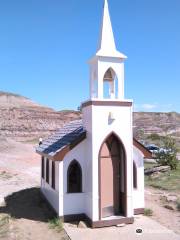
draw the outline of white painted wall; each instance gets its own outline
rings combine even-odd
[[[41,182],[41,190],[44,195],[49,202],[52,207],[53,207],[57,214],[59,213],[59,165],[57,161],[55,164],[55,188],[54,190],[51,186],[52,180],[51,168],[52,170],[52,162],[53,161],[49,160],[49,183],[46,182],[46,162],[47,158],[44,158],[44,165],[45,169],[44,170],[45,176],[44,180],[42,177]]]
[[[89,171],[86,159],[86,153],[85,149],[86,145],[86,140],[85,140],[79,144],[68,153],[67,154],[64,158],[63,163],[62,161],[63,168],[64,169],[60,172],[64,174],[59,177],[61,178],[60,182],[64,181],[63,182],[63,198],[61,198],[61,206],[63,206],[63,210],[60,212],[64,215],[77,214],[84,213],[88,215],[88,210],[86,202],[88,179],[86,176],[88,175]],[[67,193],[67,174],[68,168],[70,164],[74,159],[78,161],[81,167],[82,171],[82,193]]]
[[[133,189],[133,207],[134,209],[139,208],[144,208],[144,156],[142,152],[136,147],[134,145],[133,150],[133,158],[136,164],[137,168],[137,188],[135,189]]]
[[[93,211],[93,204],[92,199],[93,195],[92,190],[93,178],[93,174],[92,155],[93,148],[92,141],[92,110],[91,106],[87,106],[89,107],[83,108],[83,125],[85,128],[87,132],[86,135],[86,143],[84,147],[85,154],[86,158],[86,164],[87,168],[86,175],[86,199],[85,203],[86,213],[89,218],[92,219]]]
[[[84,125],[88,131],[88,139],[87,139],[89,146],[90,150],[88,153],[88,161],[92,161],[92,168],[91,170],[93,175],[92,180],[92,221],[99,221],[99,198],[98,175],[98,160],[99,152],[101,145],[105,139],[111,132],[115,132],[119,137],[124,145],[126,151],[127,161],[127,177],[128,175],[127,184],[127,217],[133,216],[133,201],[132,197],[133,193],[133,180],[132,176],[133,170],[133,163],[132,158],[133,160],[132,129],[132,107],[108,106],[89,106],[83,108],[83,115]],[[115,119],[110,125],[108,122],[109,112],[113,113]],[[107,99],[103,102],[108,101]]]

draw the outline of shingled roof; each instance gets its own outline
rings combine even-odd
[[[83,120],[76,120],[71,122],[70,122],[60,129],[56,131],[56,133],[45,140],[42,143],[36,150],[36,152],[43,155],[47,155],[51,157],[53,157],[58,153],[64,149],[68,147],[71,149],[75,146],[86,137],[86,131],[83,126],[82,121]]]
[[[61,129],[57,130],[55,134],[43,141],[41,145],[37,147],[36,152],[42,155],[46,156],[51,159],[58,160],[63,160],[63,158],[66,154],[69,151],[86,138],[86,130],[83,126],[82,120],[75,120],[64,125]],[[134,138],[133,141],[133,145],[137,147],[144,155],[145,158],[152,158],[152,153],[144,146]]]

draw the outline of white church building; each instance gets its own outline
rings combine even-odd
[[[90,59],[89,63],[90,69],[90,99],[81,105],[82,113],[82,120],[77,120],[69,123],[57,131],[54,135],[43,141],[36,151],[41,155],[41,190],[44,196],[53,208],[59,217],[65,221],[80,220],[87,220],[92,227],[100,227],[116,225],[123,223],[133,223],[135,214],[143,213],[144,209],[144,158],[151,158],[151,153],[133,137],[132,119],[133,101],[124,98],[124,62],[127,57],[116,49],[109,12],[107,0],[105,0],[100,38],[98,49],[94,57]]]

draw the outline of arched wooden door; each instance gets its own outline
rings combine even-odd
[[[124,149],[122,144],[116,136],[115,134],[111,134],[104,142],[101,147],[99,156],[100,166],[99,164],[100,170],[100,174],[99,178],[100,182],[99,190],[100,194],[100,218],[103,218],[115,215],[126,215],[126,190],[125,167],[125,154]]]

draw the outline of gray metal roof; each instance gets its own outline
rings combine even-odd
[[[82,124],[82,120],[76,120],[71,122],[70,122],[60,129],[56,131],[56,133],[45,140],[43,141],[41,145],[37,147],[36,151],[39,153],[45,154],[50,156],[54,156],[64,148],[74,143],[78,139],[82,136],[86,134],[86,130],[84,128]]]
[[[36,148],[36,152],[41,154],[43,155],[47,155],[51,157],[53,157],[58,153],[65,148],[65,147],[70,146],[71,150],[74,146],[76,146],[78,140],[81,140],[78,142],[81,142],[86,136],[86,130],[83,126],[82,122],[82,118],[81,120],[77,120],[70,122],[66,124],[60,129],[55,132],[55,134],[44,140],[41,145]],[[140,149],[142,152],[142,147],[148,151],[141,143],[141,147]],[[140,144],[137,140],[137,139],[134,138],[134,140]]]

